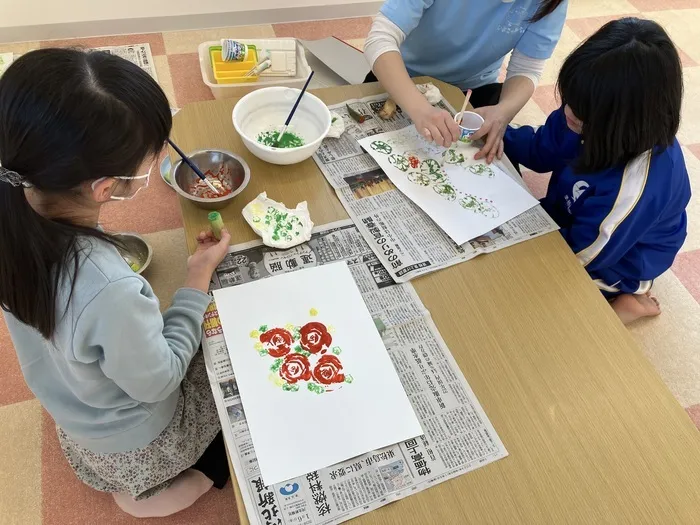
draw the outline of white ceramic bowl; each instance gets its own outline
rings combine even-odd
[[[280,165],[296,164],[309,158],[314,154],[330,130],[331,115],[326,105],[317,97],[309,93],[305,93],[290,124],[289,130],[302,137],[305,145],[297,148],[277,148],[263,145],[255,140],[259,134],[268,131],[280,130],[300,93],[300,89],[281,87],[268,87],[251,92],[245,96],[235,105],[232,115],[233,124],[248,150],[254,155],[264,161]]]

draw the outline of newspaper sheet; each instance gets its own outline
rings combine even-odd
[[[100,51],[104,51],[110,54],[118,56],[135,64],[148,73],[158,82],[158,79],[151,49],[150,44],[144,43],[141,44],[101,47],[95,49]]]
[[[111,46],[95,48],[95,50],[104,51],[110,54],[115,55],[130,61],[138,66],[151,75],[157,82],[158,80],[155,65],[150,45],[147,43],[140,44],[117,46]],[[13,53],[0,53],[0,74],[12,63],[13,59],[19,57],[13,57]]]
[[[399,109],[393,118],[384,121],[377,115],[388,95],[384,94],[345,102],[328,108],[343,117],[347,130],[339,139],[327,138],[313,157],[369,245],[396,281],[405,282],[415,277],[468,260],[480,254],[492,252],[556,230],[558,226],[539,205],[505,223],[491,232],[460,246],[455,244],[430,217],[395,187],[370,155],[363,150],[357,140],[370,136],[403,128],[412,124],[408,116]],[[498,166],[526,189],[524,182],[501,162],[496,160]],[[363,123],[358,123],[350,117],[346,105],[367,118]],[[454,110],[444,98],[436,105],[454,114]]]
[[[256,241],[232,247],[212,278],[212,289],[237,285],[306,267],[342,261],[347,263],[379,331],[425,433],[419,437],[384,448],[276,485],[265,486],[262,480],[215,303],[205,315],[203,346],[207,368],[225,438],[250,522],[255,525],[324,525],[342,522],[505,457],[507,452],[410,282],[396,283],[370,248],[355,224],[347,220],[316,228],[309,242],[286,251],[271,249]],[[332,424],[333,414],[318,414]],[[284,446],[284,429],[280,429],[280,446]]]

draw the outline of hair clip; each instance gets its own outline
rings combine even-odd
[[[21,185],[26,185],[23,177],[22,177],[16,172],[0,166],[0,182],[5,182],[10,184],[14,187],[17,187]]]

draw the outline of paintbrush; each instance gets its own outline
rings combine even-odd
[[[175,150],[182,159],[198,176],[209,188],[211,190],[217,194],[217,195],[221,193],[207,178],[195,164],[189,158],[172,140],[168,138],[167,141],[171,147]]]
[[[460,112],[456,114],[454,118],[455,122],[459,124],[458,120],[457,122],[458,115],[461,117],[465,111],[468,104],[471,96],[472,94],[472,90],[468,89],[466,93],[464,101]]]
[[[277,147],[283,136],[286,133],[290,123],[304,94],[314,74],[312,70],[296,101],[289,115],[286,120],[281,132],[279,134],[274,144],[274,147]]]
[[[248,77],[256,75],[260,75],[263,72],[268,69],[272,66],[271,61],[268,59],[261,62],[255,66],[244,75],[244,77]]]

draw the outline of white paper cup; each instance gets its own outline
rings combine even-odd
[[[484,119],[478,114],[473,112],[466,111],[463,113],[459,113],[454,117],[459,126],[461,131],[459,141],[467,143],[470,142],[471,136],[475,134],[481,127],[484,123]]]
[[[245,61],[248,56],[250,48],[246,44],[230,39],[222,39],[222,57],[224,61]]]

